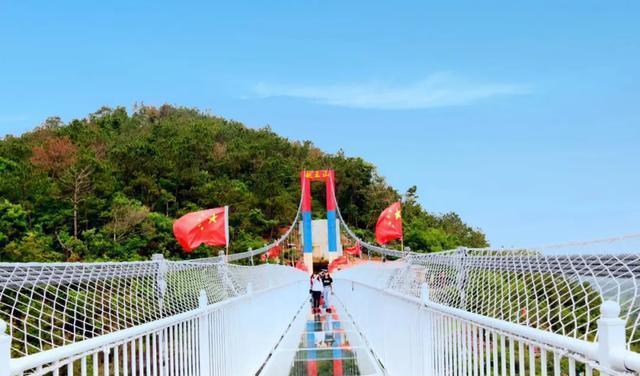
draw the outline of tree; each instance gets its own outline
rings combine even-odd
[[[418,202],[417,186],[411,186],[404,195],[404,201],[402,207],[404,232],[405,236],[404,243],[414,251],[423,252],[434,252],[464,246],[479,248],[489,245],[484,235],[481,231],[472,228],[464,223],[458,215],[454,213],[436,214],[427,213]]]
[[[358,234],[371,240],[378,213],[402,196],[377,173],[375,166],[361,158],[347,156],[341,151],[334,154],[325,153],[310,142],[291,141],[278,135],[271,128],[251,129],[242,124],[193,109],[165,105],[159,108],[139,105],[130,113],[122,107],[104,107],[83,119],[76,119],[65,124],[58,118],[50,118],[41,126],[18,137],[8,136],[0,140],[0,199],[19,207],[23,214],[11,220],[12,235],[4,241],[14,252],[25,251],[22,261],[34,256],[21,246],[40,244],[43,257],[73,260],[139,260],[159,251],[176,258],[200,257],[217,253],[217,249],[204,247],[191,254],[185,255],[173,238],[172,221],[188,211],[225,205],[230,205],[231,250],[235,252],[262,245],[279,236],[279,229],[288,226],[297,210],[300,192],[299,173],[302,169],[334,168],[336,175],[336,195],[343,217]],[[457,246],[484,246],[487,241],[482,232],[467,225],[455,213],[437,214],[428,212],[418,203],[417,188],[413,186],[404,196],[403,214],[406,244],[414,250],[427,252]],[[325,192],[322,184],[314,184],[313,209],[317,216],[325,216]]]
[[[75,166],[67,170],[67,171],[61,178],[61,182],[67,192],[68,198],[72,205],[73,215],[73,237],[77,239],[78,237],[78,217],[79,205],[85,199],[87,194],[91,187],[91,182],[90,177],[93,169],[89,166]]]
[[[78,212],[80,203],[84,200],[86,193],[90,190],[92,168],[88,165],[83,163],[79,163],[78,156],[78,147],[67,137],[53,137],[48,139],[40,146],[34,146],[32,149],[32,156],[30,160],[35,167],[53,177],[59,181],[63,188],[63,192],[72,205],[73,229],[73,237],[77,239],[78,235]]]
[[[54,117],[48,117],[39,127],[39,129],[52,130],[60,128],[64,126],[64,124],[60,117],[56,116],[52,116]]]
[[[6,245],[15,240],[20,238],[27,229],[27,212],[19,205],[13,204],[5,199],[0,199],[0,249],[3,249]]]
[[[27,260],[31,262],[47,262],[62,261],[66,259],[63,254],[55,251],[52,247],[51,242],[51,238],[37,231],[27,231],[19,241],[11,241],[4,249],[4,258],[8,261],[14,262]]]
[[[139,202],[132,200],[121,194],[117,194],[114,198],[110,215],[111,219],[105,226],[107,230],[112,234],[114,243],[122,240],[128,235],[134,231],[139,224],[146,220],[149,214],[149,209],[141,205]]]
[[[32,155],[30,159],[31,163],[38,169],[55,177],[59,177],[76,162],[78,149],[68,137],[53,137],[44,141],[42,145],[32,147]]]

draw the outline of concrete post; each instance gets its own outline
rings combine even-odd
[[[601,317],[598,321],[598,361],[604,367],[619,371],[625,371],[624,360],[624,355],[626,347],[625,321],[619,318],[620,311],[620,307],[618,303],[613,301],[605,301],[601,306]]]
[[[200,375],[205,376],[210,375],[210,364],[209,360],[213,358],[209,346],[209,322],[208,315],[206,314],[199,317],[198,333],[199,355],[199,365]],[[199,295],[199,308],[202,309],[207,308],[208,302],[206,291],[202,288]]]
[[[164,297],[166,293],[167,285],[166,278],[167,268],[167,264],[164,258],[163,254],[153,254],[151,260],[158,262],[158,268],[156,278],[156,284],[159,301],[159,306],[161,314],[164,314]]]
[[[7,327],[6,322],[0,319],[0,376],[10,376],[11,348],[11,337],[6,333]]]

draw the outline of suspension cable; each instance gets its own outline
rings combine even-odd
[[[235,261],[259,255],[278,245],[279,245],[287,239],[298,222],[301,214],[303,199],[303,194],[306,182],[303,178],[302,187],[298,208],[293,220],[287,231],[279,238],[271,243],[254,250],[248,250],[244,252],[231,254],[227,256],[219,256],[195,259],[188,261],[202,263],[212,263],[229,262]]]
[[[336,208],[336,212],[339,219],[348,235],[354,240],[360,243],[360,245],[368,250],[388,256],[401,258],[406,256],[410,254],[418,254],[414,252],[405,252],[391,249],[374,245],[367,242],[359,238],[349,227],[344,220],[341,213],[334,188],[332,193]],[[332,180],[331,183],[335,188],[335,184]]]

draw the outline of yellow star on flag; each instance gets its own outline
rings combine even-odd
[[[395,214],[395,218],[396,220],[401,218],[401,214],[400,210],[396,210]]]
[[[214,212],[211,217],[209,219],[209,223],[215,223],[217,220],[216,214]]]

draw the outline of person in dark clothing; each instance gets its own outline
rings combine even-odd
[[[321,274],[321,278],[323,285],[323,295],[322,293],[324,304],[324,309],[331,309],[331,295],[333,292],[332,288],[332,284],[333,280],[330,274],[324,269]]]

